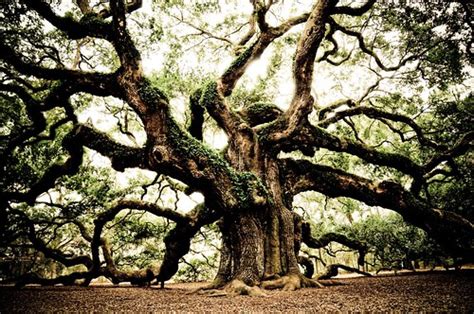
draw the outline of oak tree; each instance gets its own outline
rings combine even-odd
[[[221,235],[220,260],[217,275],[209,288],[222,288],[234,293],[259,295],[267,288],[295,289],[322,285],[316,280],[304,276],[300,268],[300,245],[314,246],[324,241],[351,242],[337,234],[314,240],[307,220],[291,207],[295,195],[311,190],[332,198],[345,197],[400,213],[405,221],[424,230],[454,255],[473,259],[474,224],[469,206],[472,189],[469,172],[472,165],[472,96],[465,94],[472,65],[473,42],[472,6],[463,1],[367,1],[319,0],[307,5],[270,0],[235,3],[216,1],[161,1],[121,0],[99,1],[10,0],[1,2],[0,44],[1,148],[1,214],[2,246],[11,246],[20,233],[27,238],[33,249],[68,267],[82,266],[69,274],[51,278],[30,277],[27,281],[49,284],[86,282],[103,275],[115,282],[129,281],[133,283],[164,282],[176,275],[179,260],[189,251],[191,241],[203,226],[216,224]],[[103,235],[104,227],[125,209],[141,210],[173,222],[164,239],[164,253],[159,268],[132,272],[122,271],[115,265],[110,242]],[[86,172],[91,150],[108,159],[113,170],[145,169],[203,196],[205,201],[187,212],[166,207],[129,193],[87,188],[96,175],[89,173],[88,179],[66,180]],[[87,244],[83,254],[65,252],[42,237],[41,224],[63,226],[70,223]],[[79,202],[55,207],[60,216],[37,217],[46,192],[64,185],[82,195]],[[106,132],[80,116],[93,109],[99,100],[120,102],[120,110],[109,109],[108,117],[122,137]],[[209,125],[225,134],[226,146],[214,147],[205,137]],[[92,207],[97,208],[93,222],[85,223],[73,218]],[[466,198],[449,207],[449,190],[454,186]],[[138,132],[129,132],[130,117],[134,117]],[[340,85],[327,84],[331,74]],[[257,76],[254,64],[265,71]],[[283,91],[291,94],[281,98]]]

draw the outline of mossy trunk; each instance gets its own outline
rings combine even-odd
[[[263,280],[273,279],[290,274],[300,274],[297,259],[301,235],[301,223],[297,215],[290,211],[285,204],[280,186],[278,170],[275,164],[263,156],[257,164],[253,164],[253,173],[258,172],[260,178],[265,184],[269,193],[268,205],[264,208],[244,210],[223,217],[219,225],[222,236],[222,245],[220,265],[215,282],[222,284],[237,279],[251,286],[257,285]]]

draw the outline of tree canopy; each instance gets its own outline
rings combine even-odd
[[[354,215],[378,207],[398,212],[406,223],[422,229],[403,229],[404,244],[419,238],[419,232],[447,256],[469,260],[474,258],[474,214],[472,205],[473,127],[473,38],[472,5],[461,1],[364,1],[322,0],[297,3],[273,0],[241,2],[210,0],[195,1],[89,0],[13,0],[0,3],[0,155],[0,254],[5,258],[40,255],[60,268],[55,276],[46,278],[33,271],[17,279],[24,283],[87,283],[102,275],[116,283],[126,281],[134,283],[165,282],[175,275],[188,252],[199,254],[217,271],[211,288],[224,288],[233,293],[263,294],[262,288],[294,288],[322,285],[299,267],[310,267],[301,249],[322,247],[335,240],[365,255],[371,242],[381,261],[385,256],[370,232],[370,220]],[[330,211],[329,205],[348,219],[350,225],[320,232],[322,217]],[[415,256],[423,244],[391,255]],[[218,247],[219,255],[210,254],[209,247]]]

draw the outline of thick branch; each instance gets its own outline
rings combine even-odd
[[[268,136],[266,136],[269,141],[277,142],[290,137],[300,126],[305,121],[307,116],[312,110],[314,100],[310,93],[313,80],[313,71],[316,54],[320,44],[324,37],[325,29],[325,25],[327,21],[331,1],[327,0],[323,0],[317,2],[308,18],[303,32],[298,43],[293,68],[293,74],[295,82],[295,91],[289,108],[279,120],[267,129]]]
[[[67,16],[67,17],[58,16],[47,2],[43,0],[22,0],[28,7],[34,10],[54,26],[67,34],[72,39],[80,39],[88,36],[100,38],[109,39],[111,32],[111,25],[100,18],[96,15],[90,14],[85,15],[82,20],[78,22],[71,17]]]
[[[201,93],[202,93],[201,89],[197,89],[190,97],[190,102],[189,100],[191,112],[191,122],[188,128],[188,132],[195,138],[200,141],[202,141],[203,137],[204,112],[206,110],[201,106],[200,101]]]
[[[454,254],[463,255],[469,258],[474,258],[474,224],[455,213],[434,208],[424,201],[417,198],[397,183],[386,181],[376,182],[326,166],[316,165],[304,160],[280,159],[282,170],[282,183],[293,196],[302,191],[314,190],[331,197],[349,197],[363,202],[372,206],[379,206],[393,210],[401,214],[406,221],[425,230]]]
[[[72,135],[76,145],[82,145],[94,150],[107,157],[111,160],[112,167],[118,171],[122,171],[126,168],[131,168],[135,167],[142,168],[146,168],[146,157],[145,150],[142,148],[131,147],[116,142],[107,135],[85,125],[80,125],[73,131]]]
[[[204,205],[199,205],[186,216],[192,219],[188,223],[177,223],[175,228],[168,233],[164,239],[166,247],[165,255],[158,274],[156,278],[160,283],[170,279],[178,270],[178,263],[183,256],[189,252],[191,240],[201,227],[212,223],[221,217],[221,214],[209,209]]]
[[[336,242],[341,244],[351,249],[359,251],[358,265],[364,266],[365,255],[368,251],[368,246],[364,243],[354,239],[351,239],[346,236],[345,235],[331,232],[325,234],[319,238],[314,238],[311,233],[311,228],[309,223],[303,223],[302,228],[302,241],[310,248],[322,248],[326,246],[332,242]]]
[[[421,179],[424,173],[422,167],[418,165],[409,158],[400,154],[384,152],[379,151],[364,144],[353,141],[349,139],[337,137],[322,128],[316,127],[307,122],[293,140],[283,144],[282,149],[286,151],[288,150],[301,149],[301,147],[317,147],[325,148],[332,151],[339,152],[345,152],[358,157],[370,163],[382,166],[387,166],[396,169],[417,179]],[[288,145],[288,147],[283,146]]]
[[[122,0],[110,0],[110,7],[112,14],[112,33],[113,35],[112,40],[115,48],[121,61],[122,66],[128,69],[136,79],[141,74],[141,57],[133,41],[127,31],[126,26],[126,19],[125,15],[127,11],[127,8]]]

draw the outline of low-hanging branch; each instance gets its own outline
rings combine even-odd
[[[364,265],[365,257],[368,251],[368,247],[366,243],[353,239],[349,238],[343,234],[336,233],[332,232],[323,234],[321,237],[317,238],[313,237],[311,233],[311,228],[310,224],[306,222],[302,226],[302,242],[306,244],[310,248],[316,249],[325,247],[332,242],[336,242],[341,244],[353,250],[357,250],[359,254],[358,261],[358,265],[362,266]]]
[[[326,266],[326,271],[322,274],[318,275],[316,279],[321,280],[329,279],[338,275],[339,271],[339,269],[342,269],[349,272],[355,273],[369,277],[370,277],[374,276],[372,274],[364,271],[362,271],[356,268],[341,264],[337,263],[335,264],[331,264]]]
[[[295,195],[301,192],[311,190],[319,192],[331,197],[349,197],[363,202],[371,206],[379,206],[393,210],[401,214],[406,221],[425,230],[431,236],[444,245],[455,254],[474,259],[474,224],[456,213],[431,207],[426,201],[418,198],[397,183],[388,181],[377,182],[336,169],[327,166],[317,165],[305,160],[295,160],[290,158],[280,159],[282,175],[282,181],[290,195]],[[458,238],[457,243],[452,243],[448,239]]]
[[[48,247],[46,243],[41,239],[37,235],[34,222],[23,212],[20,210],[10,209],[11,213],[18,216],[21,220],[26,226],[27,231],[26,233],[29,240],[32,244],[35,249],[44,254],[45,258],[50,258],[62,264],[67,267],[78,265],[83,265],[89,269],[92,265],[92,259],[87,255],[70,257],[64,254],[62,251]]]
[[[282,143],[282,149],[286,151],[297,149],[304,147],[324,148],[331,151],[348,153],[358,157],[370,163],[382,166],[387,166],[401,171],[415,178],[420,179],[424,173],[423,168],[408,157],[400,154],[380,151],[362,143],[359,143],[350,139],[333,135],[322,128],[306,123],[300,131],[292,140]]]
[[[173,276],[178,269],[178,264],[181,258],[189,251],[191,240],[201,227],[217,220],[221,215],[214,211],[208,209],[203,205],[199,205],[186,215],[181,214],[171,209],[163,208],[155,204],[147,202],[135,200],[121,200],[97,217],[94,223],[94,232],[91,244],[92,257],[94,268],[92,272],[96,277],[101,271],[99,249],[103,243],[102,235],[102,231],[106,223],[114,219],[119,212],[127,208],[146,211],[160,217],[168,218],[175,222],[176,226],[167,234],[164,241],[165,245],[165,255],[158,272],[150,276],[150,271],[131,274],[116,271],[108,252],[107,247],[103,248],[104,257],[108,262],[109,271],[117,280],[126,281],[127,276],[136,276],[139,274],[150,281],[155,278],[160,282],[164,282]]]

